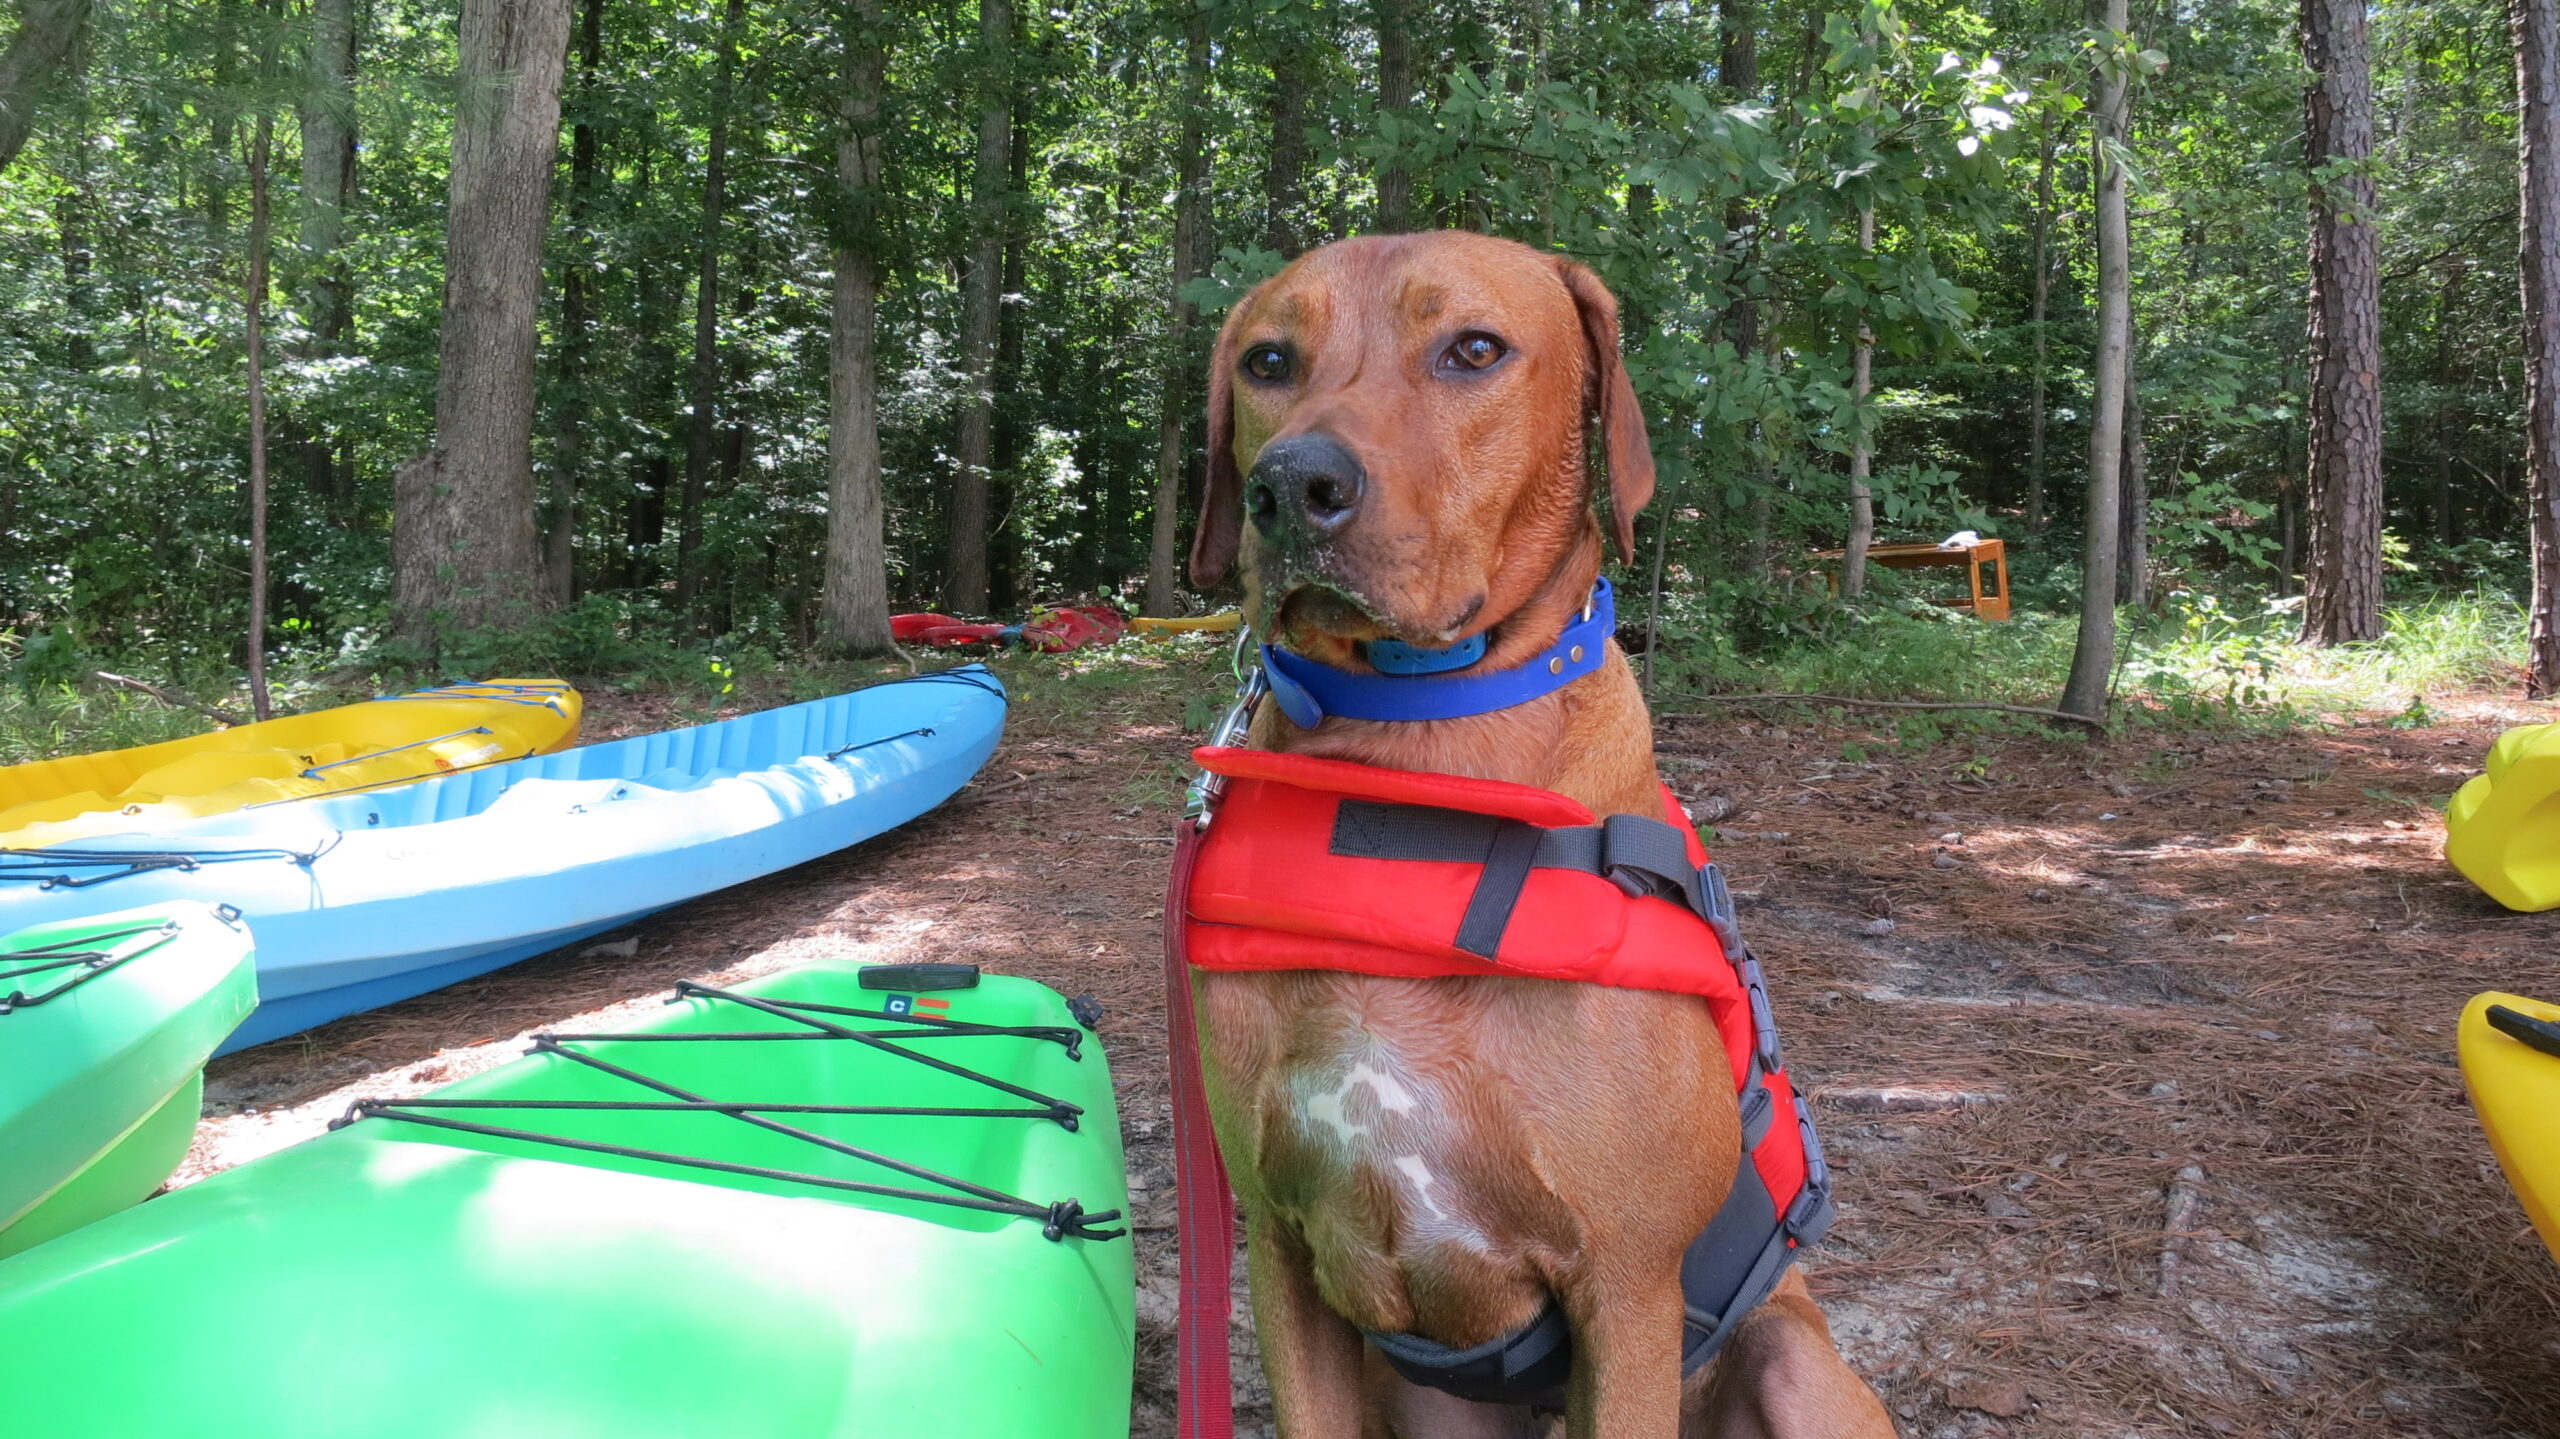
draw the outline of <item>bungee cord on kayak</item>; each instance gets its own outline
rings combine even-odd
[[[9,956],[11,960],[34,961],[0,970],[0,986],[27,976],[73,971],[49,987],[30,994],[13,986],[0,994],[0,1016],[39,1005],[61,996],[169,942],[180,931],[176,922],[164,921],[106,933],[85,935],[76,942],[22,949]],[[150,935],[150,942],[119,946],[112,942]]]
[[[80,889],[147,872],[163,870],[192,871],[206,865],[261,859],[285,860],[307,869],[344,839],[342,833],[321,846],[307,851],[275,847],[261,847],[197,851],[127,851],[49,848],[0,851],[0,882],[34,883],[39,890]],[[78,873],[85,868],[104,869],[105,873]]]
[[[1071,1059],[1081,1059],[1080,1035],[1061,1026],[993,1026],[821,1004],[771,1000],[688,981],[679,983],[670,1004],[696,997],[731,1003],[802,1026],[802,1030],[723,1032],[637,1032],[535,1035],[529,1053],[552,1055],[670,1097],[666,1100],[480,1099],[456,1096],[358,1100],[330,1126],[333,1131],[369,1118],[391,1119],[446,1130],[875,1196],[1039,1219],[1046,1239],[1116,1240],[1129,1231],[1099,1227],[1123,1216],[1119,1209],[1088,1212],[1073,1198],[1039,1203],[766,1117],[773,1114],[1047,1120],[1072,1133],[1080,1129],[1083,1107],[951,1062],[905,1049],[897,1041],[937,1038],[1012,1037],[1059,1043]],[[598,1043],[755,1042],[810,1039],[851,1041],[1029,1101],[1032,1107],[879,1106],[773,1103],[713,1099],[573,1046]],[[915,1189],[470,1121],[422,1111],[649,1111],[718,1114],[931,1184],[950,1192]],[[897,1022],[912,1028],[858,1031],[820,1018],[819,1014]]]

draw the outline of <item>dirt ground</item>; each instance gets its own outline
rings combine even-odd
[[[2560,994],[2560,915],[2507,915],[2441,864],[2439,805],[2503,726],[2551,716],[2487,700],[2438,706],[2430,729],[2367,723],[2280,737],[2138,731],[2105,743],[2026,737],[1955,740],[1907,755],[1860,719],[1713,707],[1657,726],[1665,773],[1713,836],[1771,977],[1792,1070],[1816,1099],[1841,1189],[1842,1221],[1808,1268],[1844,1347],[1911,1435],[2560,1436],[2560,1270],[2535,1243],[2466,1106],[2453,1053],[2453,1018],[2481,988]],[[902,832],[488,977],[215,1062],[187,1181],[313,1134],[357,1096],[409,1092],[512,1058],[527,1031],[593,1025],[608,1008],[652,1004],[679,977],[733,980],[821,956],[964,960],[1101,997],[1128,1145],[1142,1270],[1138,1436],[1170,1435],[1171,1181],[1157,931],[1170,824],[1192,734],[1224,699],[1223,669],[1204,645],[1090,662],[1079,674],[1044,659],[1007,664],[1018,697],[1005,745],[968,792]],[[590,737],[669,724],[663,708],[592,691]]]

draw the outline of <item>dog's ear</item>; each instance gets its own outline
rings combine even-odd
[[[1643,416],[1621,358],[1617,300],[1595,274],[1580,263],[1560,261],[1561,277],[1576,306],[1588,354],[1591,393],[1588,402],[1600,426],[1609,476],[1614,540],[1622,560],[1633,560],[1635,518],[1654,495],[1656,472]]]
[[[1239,475],[1234,456],[1233,376],[1240,321],[1254,297],[1250,290],[1230,310],[1214,345],[1208,376],[1206,471],[1189,566],[1194,586],[1205,590],[1222,579],[1237,557],[1243,519]]]

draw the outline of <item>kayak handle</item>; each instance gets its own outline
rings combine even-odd
[[[2491,1026],[2512,1039],[2544,1054],[2560,1058],[2560,1024],[2534,1017],[2504,1005],[2492,1004],[2485,1010],[2485,1018]]]

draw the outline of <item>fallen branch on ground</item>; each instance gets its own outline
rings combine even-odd
[[[93,677],[110,685],[143,694],[170,705],[198,713],[226,725],[240,725],[248,722],[247,716],[172,693],[140,679],[99,670],[90,672]]]
[[[1983,710],[2025,715],[2067,722],[2094,729],[2103,728],[2103,721],[2094,717],[2048,708],[2020,706],[1990,702],[1928,702],[1861,699],[1818,694],[1776,693],[1758,693],[1742,695],[1683,695],[1685,699],[1715,703],[1785,702],[1869,708],[1928,710]],[[1674,713],[1662,718],[1682,718]]]

